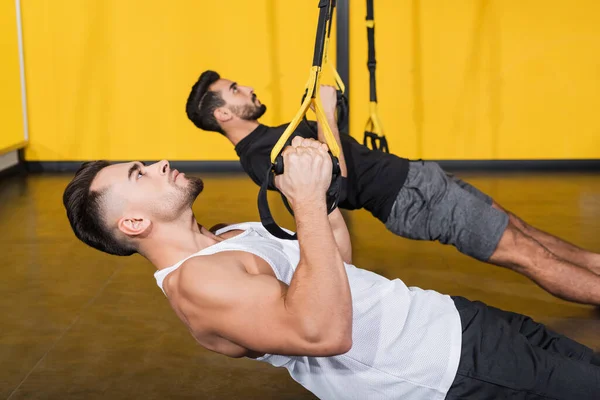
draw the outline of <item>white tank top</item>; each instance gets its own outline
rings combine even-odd
[[[407,286],[399,279],[389,280],[372,272],[345,264],[352,296],[353,312],[353,345],[351,350],[345,354],[331,357],[303,357],[268,354],[257,359],[277,367],[285,367],[296,381],[321,399],[387,400],[392,399],[415,400],[431,400],[444,399],[456,375],[460,357],[462,335],[460,317],[450,297],[433,291]],[[243,223],[220,229],[217,234],[232,230],[245,230],[242,234],[218,243],[190,256],[171,267],[156,272],[155,276],[160,289],[166,276],[192,257],[226,251],[245,251],[262,258],[270,265],[279,280],[289,285],[300,258],[298,242],[278,239],[269,234],[260,223]]]

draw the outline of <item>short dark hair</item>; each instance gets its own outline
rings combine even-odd
[[[221,97],[220,93],[209,90],[209,86],[220,79],[220,75],[215,71],[207,70],[202,73],[197,81],[193,86],[187,100],[186,107],[186,112],[189,119],[193,122],[195,126],[201,129],[225,134],[225,133],[214,116],[214,112],[217,108],[225,106],[225,102]]]
[[[85,162],[79,169],[73,179],[67,186],[63,195],[63,203],[66,209],[68,219],[76,237],[88,245],[99,250],[113,255],[130,256],[138,251],[129,244],[119,242],[107,227],[102,214],[102,199],[107,191],[91,191],[91,185],[93,180],[102,169],[111,164],[106,161]]]

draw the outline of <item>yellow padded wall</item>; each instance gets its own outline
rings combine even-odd
[[[19,54],[18,49],[18,42],[15,0],[0,0],[0,53],[2,57],[0,64],[0,116],[2,123],[0,129],[0,154],[6,151],[15,149],[23,146],[25,139],[22,109]]]
[[[500,1],[496,0],[375,0],[376,37],[380,112],[391,149],[394,153],[411,158],[442,159],[547,159],[600,158],[600,120],[596,117],[600,104],[600,82],[598,78],[600,63],[600,27],[597,18],[600,12],[600,2],[584,0],[575,3],[553,0]],[[366,30],[364,21],[366,8],[363,0],[352,0],[350,28],[351,56],[351,133],[361,139],[368,108],[368,86]]]
[[[282,123],[290,120],[298,107],[311,64],[318,12],[318,1],[238,0],[222,1],[188,0],[167,1],[163,0],[38,0],[23,3],[31,145],[26,154],[28,160],[148,159],[195,160],[225,160],[237,158],[230,143],[218,133],[201,132],[185,116],[185,102],[190,88],[202,71],[210,68],[242,84],[250,84],[268,108],[264,123]]]

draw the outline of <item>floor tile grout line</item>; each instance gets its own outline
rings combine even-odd
[[[77,323],[81,318],[83,312],[91,306],[103,292],[115,276],[124,266],[120,266],[111,274],[104,284],[98,291],[95,296],[88,301],[81,309],[73,320],[69,325],[52,344],[50,347],[41,357],[12,392],[7,398],[6,400],[10,400],[17,392],[20,388],[26,381],[29,377],[38,367],[44,360],[47,356],[56,346],[63,338]]]

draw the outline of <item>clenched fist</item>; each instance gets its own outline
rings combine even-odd
[[[279,190],[287,199],[292,207],[309,202],[313,204],[320,204],[325,205],[326,193],[331,183],[332,177],[332,162],[327,145],[312,139],[305,139],[301,137],[295,137],[292,141],[290,146],[286,147],[282,153],[284,164],[284,173],[275,177],[275,184]]]

